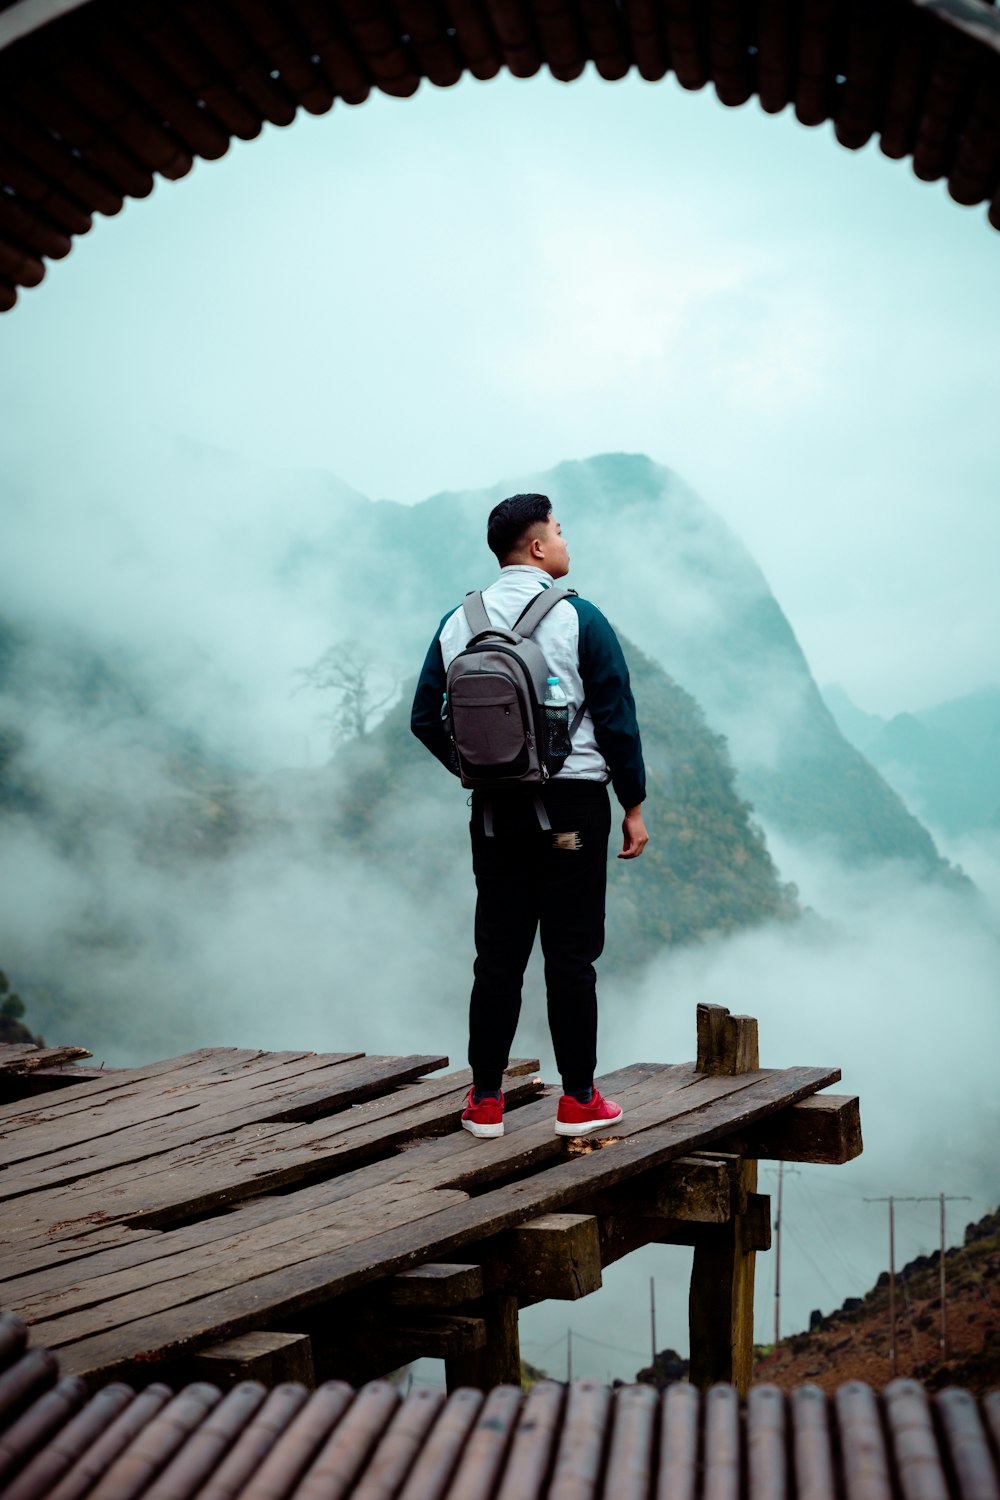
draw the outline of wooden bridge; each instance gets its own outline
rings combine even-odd
[[[588,1140],[567,1141],[553,1134],[554,1092],[539,1081],[534,1062],[515,1063],[504,1078],[508,1130],[499,1141],[475,1141],[457,1127],[469,1073],[430,1077],[447,1059],[209,1049],[135,1069],[93,1073],[84,1081],[12,1058],[6,1073],[8,1093],[29,1093],[0,1106],[0,1305],[29,1324],[32,1343],[56,1350],[62,1370],[95,1386],[115,1374],[133,1381],[210,1379],[223,1388],[245,1378],[364,1381],[424,1355],[444,1358],[449,1388],[520,1382],[517,1309],[546,1298],[578,1299],[600,1287],[602,1268],[648,1242],[695,1245],[691,1293],[691,1381],[702,1388],[723,1379],[745,1392],[751,1376],[754,1253],[770,1243],[769,1200],[756,1192],[756,1159],[844,1163],[862,1149],[857,1098],[818,1094],[841,1076],[835,1067],[759,1068],[756,1020],[702,1005],[697,1014],[698,1059],[684,1064],[636,1064],[599,1080],[625,1107],[622,1123]]]

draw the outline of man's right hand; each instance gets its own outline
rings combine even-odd
[[[623,837],[623,847],[617,857],[621,859],[632,859],[640,856],[649,840],[649,836],[645,827],[640,804],[632,808],[626,810],[622,825]]]

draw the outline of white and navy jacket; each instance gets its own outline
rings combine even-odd
[[[556,776],[560,780],[580,779],[612,784],[622,807],[630,808],[645,800],[645,776],[639,732],[627,666],[619,643],[610,623],[594,605],[576,595],[559,602],[541,621],[532,635],[568,699],[570,724],[581,703],[587,707],[573,735],[571,752]],[[411,714],[411,731],[447,767],[451,748],[440,716],[448,666],[473,636],[462,606],[446,614],[428,651],[418,682]],[[531,565],[503,566],[499,578],[482,592],[484,604],[493,624],[510,629],[531,599],[554,582],[546,572]]]

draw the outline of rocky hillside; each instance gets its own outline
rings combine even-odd
[[[940,1346],[940,1253],[919,1257],[896,1274],[898,1375],[919,1379],[931,1389],[957,1384],[979,1394],[1000,1387],[1000,1213],[999,1209],[966,1229],[963,1245],[948,1250],[945,1259],[948,1343],[947,1358],[942,1358]],[[808,1380],[831,1392],[846,1380],[859,1379],[879,1388],[892,1377],[889,1356],[889,1274],[884,1272],[866,1296],[848,1298],[840,1309],[828,1315],[814,1312],[809,1331],[782,1340],[778,1345],[760,1350],[754,1377],[758,1382],[771,1382],[787,1390]]]

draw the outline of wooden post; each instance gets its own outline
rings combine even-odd
[[[487,1391],[499,1384],[521,1385],[521,1364],[518,1325],[518,1301],[516,1295],[508,1293],[490,1293],[474,1308],[486,1325],[486,1338],[483,1348],[445,1359],[446,1384],[449,1392],[461,1387],[472,1387]]]
[[[748,1204],[753,1204],[757,1183],[757,1160],[741,1160],[736,1171],[731,1216],[725,1224],[711,1227],[694,1251],[689,1303],[690,1353],[690,1383],[704,1390],[718,1381],[731,1382],[744,1397],[751,1388],[753,1361],[753,1302],[755,1261],[753,1228],[748,1219]],[[759,1066],[757,1023],[753,1017],[733,1016],[721,1006],[697,1006],[698,1071],[712,1076],[733,1075],[756,1070]]]

